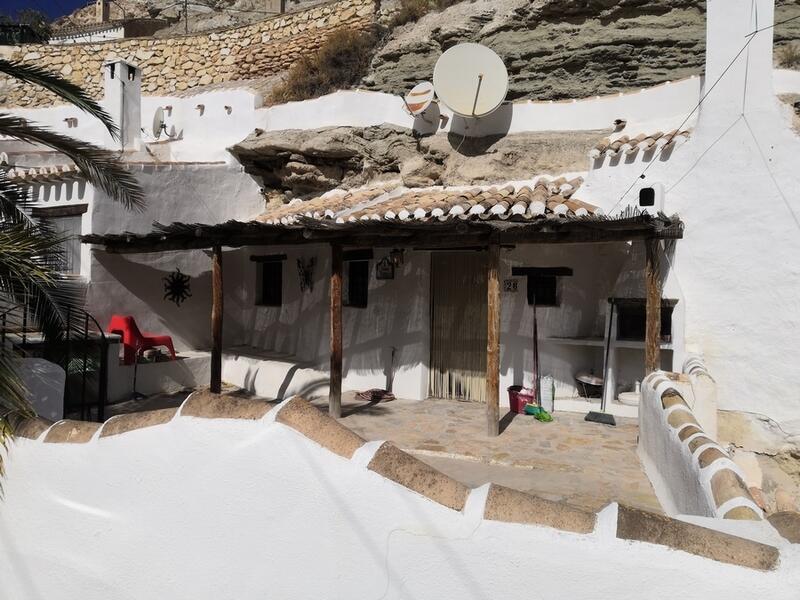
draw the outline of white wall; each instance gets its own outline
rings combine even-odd
[[[370,264],[370,284],[367,308],[343,307],[343,372],[345,389],[386,388],[390,370],[394,375],[393,391],[399,398],[420,399],[427,396],[427,364],[429,357],[429,253],[407,251],[405,264],[395,270],[395,279],[378,281],[375,277],[375,264],[391,250],[376,248]],[[244,257],[242,285],[237,295],[242,298],[242,343],[291,355],[323,371],[328,371],[330,358],[329,331],[329,281],[330,271],[329,250],[327,246],[249,248]],[[287,253],[283,268],[283,307],[255,307],[256,264],[248,259],[250,254]],[[300,292],[297,265],[298,257],[316,257],[313,292]],[[392,347],[396,349],[392,368]]]
[[[257,110],[257,126],[267,131],[290,129],[311,129],[336,126],[367,127],[388,124],[417,129],[424,132],[455,133],[477,136],[534,131],[608,130],[616,118],[626,118],[632,127],[645,127],[653,131],[674,122],[675,118],[686,113],[696,104],[702,81],[698,76],[634,92],[578,100],[541,102],[527,101],[507,103],[491,115],[479,120],[466,120],[454,114],[443,103],[426,111],[426,121],[421,118],[414,119],[407,112],[400,95],[355,90],[351,91],[340,91],[312,100],[284,104]],[[439,114],[447,116],[447,123],[437,130]]]
[[[452,511],[365,468],[378,445],[369,443],[348,460],[329,452],[290,428],[272,421],[274,410],[261,420],[177,417],[169,423],[79,444],[48,444],[22,439],[13,443],[6,458],[0,514],[0,578],[6,598],[84,600],[157,598],[236,599],[485,598],[551,598],[639,600],[644,589],[652,597],[795,599],[800,580],[800,547],[783,544],[778,569],[766,573],[722,563],[656,545],[615,539],[615,505],[604,512],[594,533],[581,535],[546,528],[482,520],[487,488],[472,491],[463,512]]]
[[[133,315],[142,330],[171,332],[179,349],[207,348],[210,342],[211,258],[203,251],[175,252],[148,254],[116,255],[85,245],[86,262],[91,264],[87,301],[87,310],[105,327],[112,314]],[[176,165],[164,166],[142,165],[134,171],[148,198],[146,210],[140,213],[128,211],[98,192],[93,205],[91,231],[99,234],[126,231],[142,233],[151,231],[154,222],[219,223],[232,219],[249,220],[263,210],[263,200],[257,184],[241,168],[224,165]],[[192,278],[190,283],[192,296],[179,306],[164,298],[164,278],[177,269]],[[224,274],[231,281],[238,281],[240,259],[225,260]],[[236,299],[226,297],[226,313],[236,314]],[[229,319],[227,328],[232,344],[236,334],[234,326],[239,320]]]
[[[685,239],[678,242],[670,280],[686,299],[686,344],[700,348],[717,382],[720,408],[765,414],[781,422],[800,416],[800,394],[795,389],[797,339],[800,332],[800,272],[796,267],[800,246],[800,201],[795,192],[800,186],[798,163],[800,141],[789,127],[788,115],[772,94],[772,29],[761,31],[703,103],[698,124],[690,140],[665,161],[657,160],[646,174],[646,182],[664,182],[667,192],[666,213],[678,213],[686,224]],[[747,34],[772,24],[772,0],[711,0],[708,5],[708,87],[716,81],[745,43]],[[610,209],[642,172],[642,164],[620,165],[592,171],[580,193],[583,199]]]
[[[298,364],[290,389],[302,394],[325,393],[329,360],[329,263],[327,246],[247,248],[242,254],[242,279],[238,281],[226,275],[226,297],[243,311],[230,314],[226,303],[226,332],[241,332],[238,343],[289,356],[264,358],[282,373],[273,379],[282,381],[289,376],[286,360]],[[618,280],[628,280],[645,266],[628,243],[613,244],[520,246],[501,255],[501,280],[512,279],[513,266],[570,267],[575,274],[560,281],[560,306],[538,308],[541,373],[555,376],[558,396],[570,397],[576,394],[574,376],[583,370],[602,375],[607,298],[616,294],[643,298],[642,291],[618,288]],[[394,280],[376,281],[374,265],[388,253],[388,249],[376,249],[370,265],[371,279],[367,309],[343,307],[344,389],[386,388],[392,348],[395,347],[393,391],[399,398],[422,399],[428,396],[428,363],[430,355],[430,253],[407,251],[405,265],[397,270]],[[526,277],[518,277],[518,292],[503,294],[501,332],[501,404],[508,405],[507,386],[532,383],[532,335],[533,309],[527,304]],[[249,255],[286,253],[283,269],[283,307],[255,307],[256,264],[249,259]],[[643,349],[630,349],[620,359],[619,389],[625,390],[644,377]],[[299,257],[316,258],[313,292],[300,293],[296,262]],[[230,363],[230,375],[237,383],[252,382],[254,366],[242,360],[240,367]],[[553,338],[597,338],[591,344],[569,343]],[[665,368],[673,368],[670,351],[663,354]],[[675,319],[674,332],[681,329],[680,318]]]
[[[66,35],[62,37],[57,35],[47,42],[52,45],[58,45],[99,42],[117,39],[123,39],[125,31],[123,26],[109,28],[105,30],[78,34]]]
[[[257,126],[256,107],[260,102],[260,98],[252,92],[244,89],[227,89],[177,97],[141,96],[141,125],[143,142],[149,145],[156,161],[169,162],[216,161],[235,162],[226,148],[240,141]],[[71,105],[59,105],[54,107],[34,109],[10,108],[7,112],[44,125],[60,133],[109,148],[118,149],[119,143],[112,140],[100,122]],[[157,107],[172,109],[164,111],[168,135],[162,133],[158,138],[153,135],[153,122]],[[112,99],[105,99],[100,103],[109,109],[118,111],[118,107],[109,106]],[[75,119],[76,126],[69,126],[65,119]],[[203,105],[204,109],[201,113],[197,105]],[[4,145],[0,139],[0,151]]]

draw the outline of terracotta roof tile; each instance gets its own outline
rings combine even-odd
[[[69,164],[59,165],[45,166],[34,168],[26,169],[22,167],[10,168],[6,171],[6,175],[10,181],[21,184],[41,182],[50,182],[63,181],[83,178],[81,171],[74,165]]]
[[[606,156],[613,157],[621,154],[632,155],[640,151],[645,152],[657,148],[664,147],[668,148],[674,145],[678,145],[686,141],[690,134],[689,130],[680,131],[676,129],[668,132],[657,131],[649,134],[642,133],[632,138],[627,135],[623,135],[614,139],[606,138],[600,141],[589,153],[589,158],[596,159]]]
[[[576,198],[575,194],[583,182],[582,176],[571,179],[563,177],[552,179],[541,177],[532,185],[514,185],[468,188],[387,189],[380,187],[349,191],[338,190],[307,201],[294,201],[286,205],[269,209],[257,219],[267,223],[290,224],[299,218],[330,219],[340,223],[364,220],[396,220],[401,221],[462,218],[467,219],[510,219],[521,220],[542,217],[578,217],[603,214],[599,208]]]

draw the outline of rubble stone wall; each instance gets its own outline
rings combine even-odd
[[[142,92],[146,95],[168,95],[196,87],[232,81],[262,78],[285,70],[301,57],[317,50],[329,34],[341,28],[365,30],[373,25],[376,12],[376,0],[338,0],[300,12],[283,15],[246,26],[198,35],[162,39],[138,38],[96,43],[65,45],[32,44],[12,48],[10,53],[4,51],[4,57],[47,68],[82,86],[96,99],[103,96],[102,62],[110,58],[122,58],[143,68]],[[49,106],[59,102],[55,96],[44,90],[10,81],[0,82],[0,106],[31,108]]]

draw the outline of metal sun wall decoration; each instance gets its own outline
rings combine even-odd
[[[297,258],[297,266],[300,284],[300,288],[301,292],[310,291],[308,292],[313,292],[313,272],[316,262],[316,257],[309,258]]]
[[[176,271],[163,278],[164,284],[164,295],[162,299],[172,301],[179,307],[184,301],[192,296],[190,284],[191,278],[187,275],[181,273],[180,269],[176,269]]]

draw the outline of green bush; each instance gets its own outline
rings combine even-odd
[[[459,2],[461,0],[401,0],[399,10],[394,17],[393,22],[393,26],[399,26],[407,23],[416,21],[429,12],[433,10],[442,10]]]
[[[366,73],[375,47],[375,38],[372,33],[341,29],[331,34],[315,54],[301,58],[290,68],[284,81],[272,90],[269,96],[270,103],[280,103],[303,100],[318,97],[339,89],[346,89],[356,85]]]
[[[800,69],[800,47],[796,44],[787,44],[779,49],[777,54],[779,66],[789,69]]]

